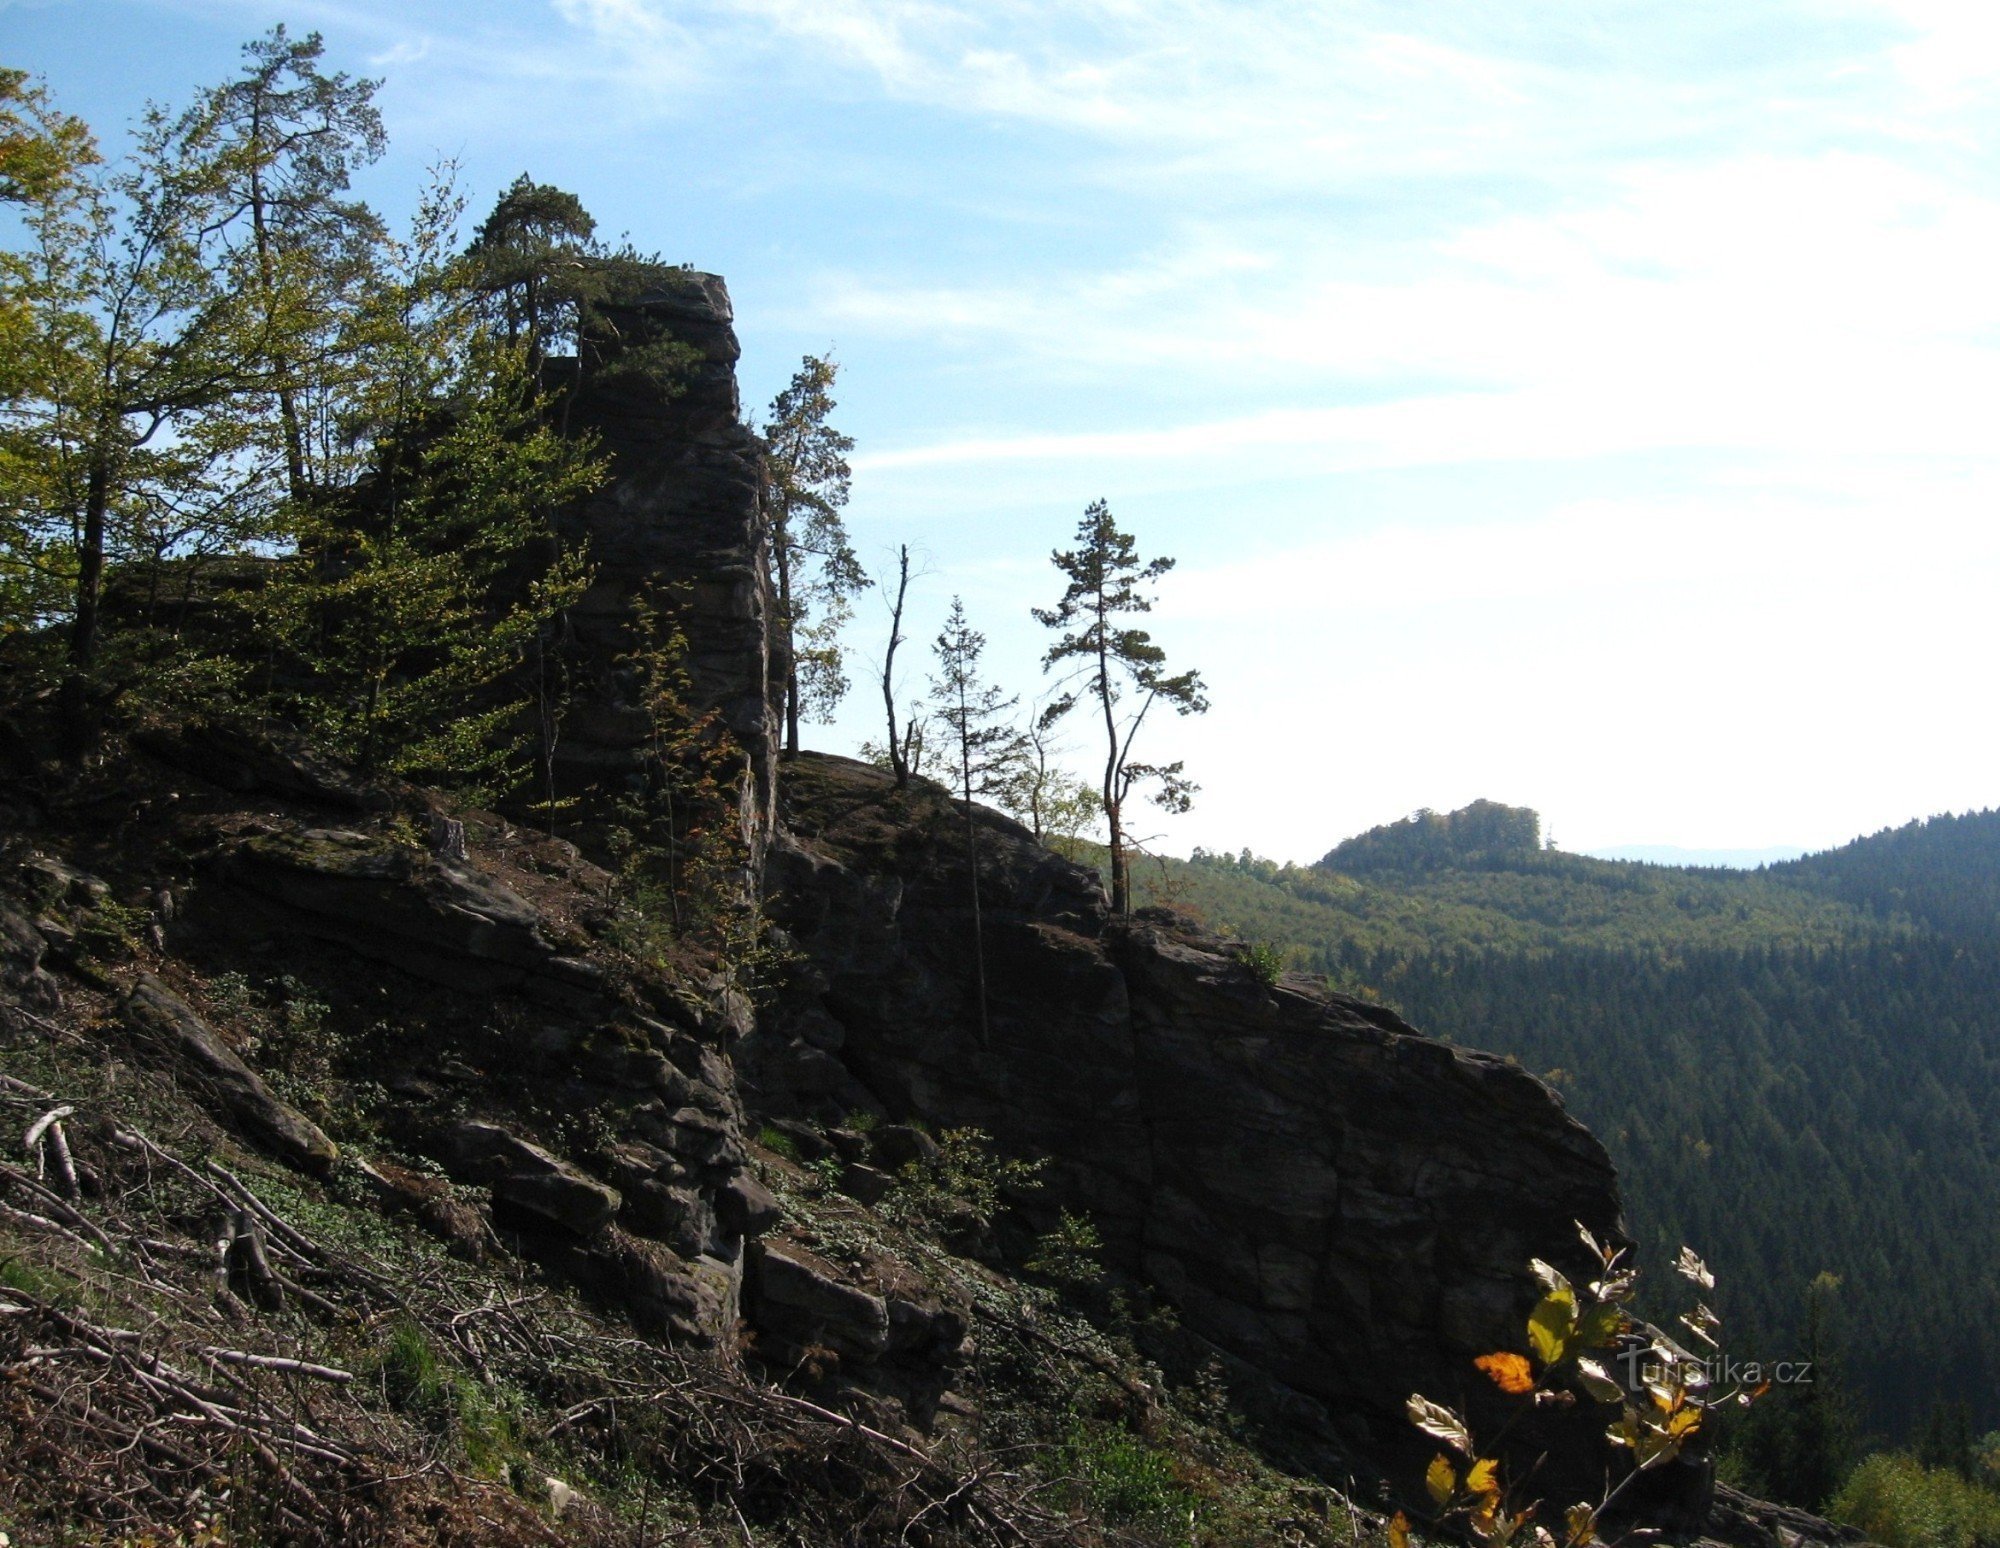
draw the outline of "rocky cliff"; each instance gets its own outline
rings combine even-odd
[[[655,281],[607,310],[604,336],[584,341],[594,364],[569,415],[572,430],[592,436],[609,459],[611,477],[600,491],[564,515],[565,530],[588,546],[595,582],[571,615],[580,673],[556,752],[564,783],[571,792],[617,791],[637,775],[651,726],[628,655],[640,640],[640,607],[669,616],[686,635],[696,710],[718,710],[743,758],[741,823],[756,863],[774,825],[776,717],[772,685],[784,679],[783,642],[775,637],[765,544],[767,491],[760,444],[743,425],[735,374],[739,351],[727,287],[717,275],[661,268]],[[664,341],[687,345],[695,356],[691,366],[662,374],[613,370],[620,355]]]
[[[771,914],[803,954],[806,970],[759,1020],[740,1056],[753,1105],[768,1115],[837,1120],[850,1111],[988,1131],[1015,1153],[1054,1160],[1044,1216],[1058,1204],[1088,1212],[1118,1265],[1176,1304],[1189,1329],[1305,1403],[1312,1422],[1399,1471],[1428,1451],[1403,1418],[1403,1400],[1415,1389],[1501,1423],[1473,1356],[1517,1345],[1535,1290],[1524,1269],[1530,1257],[1574,1265],[1578,1221],[1609,1237],[1621,1229],[1617,1184],[1603,1150],[1540,1081],[1498,1059],[1445,1047],[1376,1008],[1289,982],[1267,987],[1220,942],[1168,916],[1110,920],[1096,878],[1039,849],[1018,826],[982,813],[991,1035],[983,1046],[975,1033],[965,867],[948,812],[933,795],[898,796],[874,770],[809,756],[775,768],[777,643],[765,577],[758,449],[738,424],[730,307],[720,279],[672,274],[618,315],[616,332],[635,343],[667,334],[697,347],[702,364],[677,398],[627,378],[587,394],[579,416],[613,455],[613,483],[573,515],[599,574],[580,627],[603,663],[569,750],[577,774],[619,775],[643,731],[614,666],[638,596],[666,581],[685,585],[695,679],[746,749],[745,816]],[[1542,1484],[1588,1492],[1607,1466],[1595,1420],[1565,1435],[1561,1417],[1528,1427],[1519,1449],[1551,1449]],[[751,1285],[754,1321],[767,1274]]]
[[[693,710],[715,710],[732,735],[742,833],[784,967],[761,984],[628,906],[584,823],[572,844],[394,782],[365,783],[284,739],[230,725],[146,724],[82,771],[38,761],[25,734],[0,796],[0,1109],[37,1129],[40,1172],[0,1164],[0,1248],[29,1243],[34,1273],[0,1279],[0,1361],[24,1379],[0,1403],[0,1434],[57,1448],[32,1476],[0,1469],[0,1498],[193,1532],[206,1480],[226,1476],[248,1427],[273,1461],[286,1540],[452,1541],[484,1536],[395,1535],[412,1506],[384,1424],[437,1424],[437,1361],[538,1416],[505,1442],[507,1489],[551,1466],[592,1468],[607,1502],[644,1469],[686,1507],[683,1541],[998,1542],[1183,1542],[1198,1517],[1210,1542],[1350,1543],[1374,1522],[1323,1484],[1384,1474],[1407,1500],[1431,1451],[1402,1414],[1417,1389],[1499,1430],[1498,1398],[1471,1358],[1521,1346],[1532,1256],[1580,1271],[1574,1226],[1620,1231],[1618,1186],[1602,1150],[1545,1085],[1503,1061],[1439,1044],[1377,1007],[1261,976],[1228,944],[1165,912],[1112,919],[1097,881],[993,812],[978,812],[990,1032],[978,1034],[962,815],[944,793],[834,757],[776,757],[774,689],[784,666],[766,581],[762,455],[739,421],[729,298],[715,277],[668,269],[614,313],[625,346],[668,337],[692,348],[694,367],[670,379],[617,371],[605,337],[571,414],[611,455],[608,487],[562,518],[590,547],[596,583],[575,614],[574,684],[558,754],[569,788],[592,800],[643,791],[650,720],[628,657],[661,607],[686,635]],[[1600,1419],[1559,1408],[1513,1422],[1509,1452],[1537,1493],[1594,1497],[1608,1468]],[[172,1370],[225,1358],[319,1382],[374,1373],[342,1390],[344,1435],[250,1408]],[[1094,1222],[1119,1300],[1067,1300],[1023,1267],[1064,1210]],[[1709,1519],[1705,1470],[1666,1470],[1640,1513],[1688,1533]],[[146,1335],[76,1319],[80,1300],[138,1321],[131,1285],[181,1308]],[[630,1502],[577,1518],[576,1541],[630,1541]],[[1736,1514],[1731,1540],[1761,1548],[1804,1529]],[[71,1358],[130,1383],[70,1388],[42,1368]],[[327,1246],[263,1201],[268,1194],[359,1243]],[[136,1473],[155,1419],[194,1438]],[[939,1134],[978,1128],[1027,1169]],[[488,1527],[515,1508],[466,1482]],[[493,1398],[452,1397],[453,1426]]]
[[[1578,1269],[1577,1222],[1608,1238],[1621,1231],[1618,1185],[1603,1149],[1544,1084],[1506,1061],[1427,1039],[1381,1007],[1327,994],[1299,979],[1266,984],[1229,945],[1163,910],[1111,919],[1096,877],[1041,849],[1021,827],[994,813],[981,813],[981,885],[990,991],[988,1042],[978,1041],[964,829],[941,791],[897,792],[886,774],[849,761],[808,755],[785,764],[768,906],[812,964],[812,988],[762,1019],[744,1060],[754,1099],[833,1115],[856,1102],[941,1125],[981,1126],[1021,1153],[1055,1158],[1053,1203],[1089,1212],[1117,1263],[1177,1305],[1187,1327],[1311,1403],[1294,1412],[1396,1470],[1429,1459],[1402,1410],[1412,1390],[1464,1407],[1496,1428],[1505,1421],[1473,1358],[1521,1345],[1523,1321],[1538,1294],[1524,1268],[1535,1257]],[[1563,1426],[1532,1426],[1534,1447],[1554,1447],[1540,1482],[1585,1493],[1604,1470],[1600,1422]]]

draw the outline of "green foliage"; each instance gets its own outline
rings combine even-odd
[[[1352,874],[1380,871],[1404,871],[1473,866],[1489,856],[1497,860],[1541,851],[1540,818],[1534,810],[1480,800],[1447,815],[1423,809],[1404,820],[1376,828],[1340,844],[1319,862],[1320,868]]]
[[[790,1136],[769,1125],[765,1125],[758,1132],[757,1143],[762,1147],[795,1164],[801,1159],[797,1142]]]
[[[72,1308],[82,1304],[80,1287],[75,1278],[17,1256],[0,1255],[0,1288],[15,1290],[25,1295],[58,1307]]]
[[[1284,947],[1270,941],[1257,941],[1246,944],[1241,951],[1241,959],[1256,980],[1267,987],[1276,987],[1288,966],[1289,954]]]
[[[1660,1268],[1681,1240],[1702,1239],[1728,1288],[1725,1309],[1743,1347],[1789,1357],[1808,1339],[1806,1290],[1824,1270],[1839,1276],[1853,1425],[1908,1440],[1938,1400],[1967,1403],[1975,1430],[2000,1424],[2000,1399],[1982,1373],[2000,1368],[2000,1291],[1985,1267],[2000,1257],[2000,1152],[1988,1116],[2000,1101],[2000,895],[2000,816],[1986,814],[1912,825],[1800,862],[1749,873],[1612,862],[1548,851],[1481,852],[1463,865],[1349,875],[1239,855],[1198,853],[1191,862],[1163,862],[1197,912],[1245,937],[1289,947],[1296,967],[1385,999],[1425,1031],[1563,1073],[1564,1102],[1603,1139],[1619,1169],[1645,1265]],[[1795,1499],[1803,1473],[1780,1451],[1745,1480]],[[1744,1445],[1807,1398],[1786,1390],[1748,1417]]]
[[[1028,1272],[1039,1275],[1066,1293],[1076,1295],[1099,1288],[1106,1276],[1101,1259],[1103,1244],[1101,1236],[1089,1218],[1064,1209],[1054,1229],[1038,1237],[1033,1251],[1023,1265]]]
[[[425,1426],[455,1449],[474,1469],[491,1472],[499,1467],[519,1446],[519,1423],[513,1408],[452,1367],[437,1351],[421,1324],[406,1318],[393,1324],[377,1355],[375,1375],[392,1406]]]
[[[1857,1466],[1829,1507],[1832,1518],[1860,1529],[1870,1541],[1896,1548],[1989,1548],[2000,1541],[2000,1493],[1969,1481],[1948,1467],[1927,1467],[1908,1454],[1882,1453],[1868,1457]]]
[[[136,949],[151,918],[149,911],[120,903],[108,897],[96,900],[76,921],[76,937],[78,945],[87,956],[104,961],[118,961],[128,959]]]
[[[596,223],[575,195],[551,185],[540,184],[524,173],[501,195],[466,251],[467,283],[478,299],[481,316],[510,343],[523,349],[537,376],[555,395],[550,421],[566,431],[572,406],[589,385],[608,378],[642,379],[659,398],[677,397],[701,355],[692,346],[666,337],[636,337],[622,330],[617,308],[656,281],[661,264],[624,244],[614,250],[595,240]],[[574,352],[547,371],[554,350]]]
[[[297,513],[298,548],[258,599],[260,613],[275,640],[306,663],[314,685],[290,704],[322,742],[368,771],[379,768],[486,791],[504,788],[520,776],[522,691],[506,684],[548,622],[581,595],[589,574],[573,551],[540,563],[524,595],[514,577],[549,540],[549,514],[602,482],[603,464],[546,425],[524,351],[491,338],[481,327],[451,257],[460,202],[447,184],[432,188],[373,301],[368,371],[350,384],[349,418],[366,429],[368,454],[339,498],[329,491]]]
[[[1612,1412],[1605,1438],[1629,1456],[1630,1467],[1598,1500],[1574,1501],[1550,1527],[1536,1525],[1537,1504],[1520,1500],[1498,1451],[1488,1451],[1456,1412],[1417,1393],[1407,1400],[1409,1422],[1446,1448],[1435,1455],[1423,1478],[1438,1523],[1464,1529],[1481,1548],[1536,1542],[1547,1548],[1586,1548],[1599,1541],[1598,1523],[1637,1479],[1672,1462],[1711,1430],[1718,1409],[1754,1401],[1754,1394],[1713,1381],[1704,1360],[1719,1349],[1720,1318],[1701,1300],[1679,1319],[1691,1339],[1686,1347],[1655,1337],[1636,1368],[1637,1390],[1613,1374],[1614,1353],[1635,1326],[1628,1309],[1635,1296],[1639,1274],[1626,1263],[1627,1248],[1605,1246],[1579,1224],[1578,1234],[1594,1260],[1591,1279],[1578,1285],[1545,1261],[1531,1260],[1529,1270],[1544,1291],[1526,1320],[1525,1339],[1532,1357],[1507,1349],[1477,1357],[1472,1363],[1499,1391],[1526,1404],[1593,1402]],[[1705,1293],[1716,1281],[1702,1260],[1683,1246],[1675,1269]],[[1399,1510],[1389,1532],[1392,1548],[1406,1548],[1411,1524]]]
[[[759,996],[778,984],[792,959],[778,944],[745,885],[748,850],[739,797],[746,762],[717,709],[697,706],[682,615],[686,598],[676,591],[641,598],[636,610],[635,643],[620,663],[633,678],[648,724],[642,782],[617,803],[618,822],[604,835],[619,864],[622,898],[615,938],[627,951],[662,966],[679,950],[705,952],[738,989]]]
[[[1845,1357],[1838,1329],[1839,1280],[1822,1272],[1807,1289],[1798,1355],[1810,1363],[1810,1380],[1774,1387],[1731,1434],[1724,1460],[1737,1482],[1760,1496],[1822,1512],[1848,1474],[1856,1456],[1858,1423],[1845,1375]],[[1970,1469],[1970,1447],[1960,1410],[1961,1426],[1957,1460]]]
[[[849,498],[851,438],[834,429],[828,419],[837,405],[831,394],[839,366],[828,358],[806,356],[790,382],[774,399],[762,431],[770,452],[769,553],[780,622],[789,648],[785,703],[787,751],[797,752],[800,721],[830,719],[849,687],[839,632],[851,620],[853,598],[870,584],[851,546],[841,513]]]
[[[828,1154],[805,1164],[805,1169],[811,1178],[816,1189],[823,1195],[838,1191],[844,1178],[845,1165],[838,1155]]]
[[[956,1229],[968,1224],[978,1227],[989,1225],[999,1211],[1003,1192],[1036,1188],[1048,1163],[1005,1157],[994,1150],[991,1136],[975,1126],[945,1130],[937,1135],[938,1153],[933,1161],[912,1160],[898,1174],[898,1186],[884,1202],[884,1208],[897,1220],[924,1229]]]
[[[1081,1500],[1111,1523],[1139,1530],[1157,1543],[1192,1545],[1207,1502],[1181,1482],[1173,1458],[1123,1429],[1097,1421],[1079,1420],[1070,1430],[1061,1447],[1056,1466]]]
[[[1164,650],[1128,619],[1152,611],[1151,585],[1175,565],[1171,557],[1141,561],[1133,538],[1119,529],[1106,502],[1090,504],[1077,530],[1077,549],[1052,553],[1051,560],[1066,580],[1065,590],[1054,608],[1033,610],[1036,620],[1059,634],[1044,656],[1044,669],[1063,667],[1066,685],[1039,718],[1051,725],[1086,699],[1103,722],[1106,737],[1104,775],[1099,792],[1109,837],[1112,907],[1121,915],[1131,909],[1125,803],[1136,789],[1152,786],[1154,801],[1168,811],[1186,812],[1197,787],[1184,776],[1182,762],[1156,766],[1133,759],[1134,742],[1150,710],[1158,703],[1182,716],[1206,712],[1205,684],[1194,670],[1168,673]]]

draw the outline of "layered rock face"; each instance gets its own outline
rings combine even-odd
[[[755,862],[773,825],[775,729],[771,683],[783,679],[783,659],[774,659],[771,598],[767,578],[762,447],[742,424],[734,368],[740,353],[727,288],[718,276],[662,267],[653,282],[625,303],[609,308],[607,337],[585,341],[590,372],[569,415],[570,430],[594,435],[611,464],[609,483],[563,518],[570,535],[587,540],[595,584],[571,614],[585,669],[556,752],[562,776],[572,790],[615,793],[636,773],[651,726],[628,654],[641,641],[640,607],[667,611],[686,636],[696,710],[717,710],[745,757],[741,819]],[[690,347],[698,356],[691,370],[668,373],[665,386],[643,371],[619,370],[620,361],[666,338]]]
[[[884,774],[844,760],[808,756],[786,763],[782,837],[769,866],[770,906],[814,965],[817,988],[757,1035],[746,1062],[771,1099],[836,1108],[864,1094],[894,1115],[986,1128],[1011,1149],[1054,1157],[1060,1200],[1089,1210],[1116,1262],[1153,1283],[1179,1307],[1187,1327],[1363,1428],[1354,1438],[1379,1460],[1429,1452],[1401,1413],[1412,1390],[1483,1414],[1495,1400],[1472,1357],[1521,1345],[1523,1320],[1536,1295],[1524,1267],[1532,1256],[1581,1270],[1575,1223],[1616,1236],[1621,1209],[1605,1151],[1541,1082],[1499,1058],[1460,1051],[1422,1036],[1379,1007],[1320,993],[1298,980],[1267,987],[1223,943],[1155,910],[1123,922],[1108,918],[1095,878],[1043,850],[1004,817],[980,814],[991,1039],[978,1039],[963,829],[954,810],[934,793],[896,794]],[[1564,1438],[1562,1418],[1536,1426],[1536,1439],[1577,1458],[1585,1492],[1602,1477],[1601,1420]]]

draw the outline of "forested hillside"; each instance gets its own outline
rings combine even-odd
[[[1965,1403],[1979,1429],[2000,1422],[1993,1381],[2000,1367],[2000,977],[2000,812],[1938,818],[1755,873],[1684,869],[1588,859],[1533,847],[1534,828],[1491,807],[1474,822],[1425,814],[1347,843],[1312,868],[1207,854],[1150,868],[1155,895],[1285,951],[1291,966],[1386,999],[1419,1025],[1448,1039],[1508,1053],[1555,1083],[1610,1147],[1624,1178],[1632,1227],[1653,1259],[1690,1241],[1714,1263],[1737,1346],[1771,1355],[1798,1347],[1809,1285],[1831,1272],[1846,1376],[1866,1428],[1891,1438],[1912,1435],[1941,1404]]]

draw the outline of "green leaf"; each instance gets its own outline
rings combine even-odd
[[[1553,1290],[1539,1301],[1528,1319],[1527,1330],[1532,1348],[1545,1366],[1555,1366],[1565,1358],[1575,1337],[1577,1313],[1574,1294],[1566,1282],[1560,1288]]]
[[[1602,1348],[1613,1344],[1629,1323],[1627,1315],[1619,1305],[1606,1302],[1592,1306],[1582,1314],[1577,1323],[1576,1340],[1579,1347],[1589,1349]]]
[[[1589,1358],[1579,1358],[1576,1365],[1578,1379],[1591,1397],[1600,1402],[1613,1403],[1623,1402],[1627,1394],[1622,1386],[1615,1380],[1601,1363]]]

